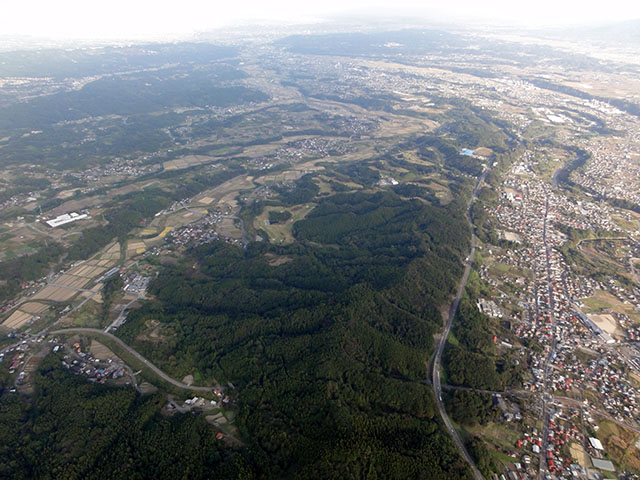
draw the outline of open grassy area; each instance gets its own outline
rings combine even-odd
[[[254,223],[254,228],[264,230],[269,236],[271,242],[275,244],[285,244],[292,243],[294,240],[292,233],[293,224],[297,221],[302,219],[315,207],[315,203],[300,205],[296,205],[292,207],[269,207],[265,208],[264,212],[255,218]],[[268,220],[270,211],[275,211],[280,212],[287,211],[291,213],[291,218],[285,222],[274,224],[269,224]]]
[[[608,456],[615,463],[622,469],[629,470],[640,473],[640,451],[635,445],[640,436],[635,432],[625,429],[618,425],[608,421],[603,421],[600,425],[597,436],[601,441]]]
[[[624,229],[632,232],[637,231],[640,227],[640,222],[637,218],[633,217],[629,220],[621,216],[617,215],[611,215],[611,219],[619,226]]]
[[[71,326],[94,328],[103,328],[106,326],[101,317],[102,305],[92,300],[90,300],[79,309],[68,317]]]
[[[502,450],[508,451],[512,450],[516,442],[521,438],[521,434],[515,425],[509,425],[501,423],[489,423],[485,425],[479,425],[472,427],[468,430],[481,437],[490,444]],[[513,458],[503,455],[509,459],[508,461],[513,462]]]
[[[581,300],[585,307],[582,309],[587,313],[598,313],[610,309],[617,312],[627,314],[631,319],[637,323],[640,323],[640,312],[637,311],[633,305],[623,303],[615,297],[607,292],[600,290],[596,290],[593,296]]]

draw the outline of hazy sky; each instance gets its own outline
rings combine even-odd
[[[0,34],[13,34],[75,38],[107,38],[140,37],[165,34],[184,34],[253,20],[310,21],[334,14],[382,11],[402,14],[410,10],[415,17],[422,16],[428,20],[450,19],[463,16],[465,20],[510,22],[537,26],[597,22],[640,18],[640,2],[628,0],[440,0],[436,1],[428,0],[325,0],[319,1],[291,0],[172,0],[0,0]]]

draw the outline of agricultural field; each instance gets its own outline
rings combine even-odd
[[[611,460],[622,469],[632,469],[636,471],[640,470],[640,434],[626,429],[612,422],[605,421],[599,424],[599,428],[597,432],[597,438],[601,441]]]

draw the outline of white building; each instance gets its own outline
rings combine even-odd
[[[88,218],[88,214],[79,214],[75,212],[64,214],[52,219],[45,222],[47,225],[53,228],[69,223],[86,218]]]

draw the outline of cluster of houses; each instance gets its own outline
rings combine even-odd
[[[576,182],[584,187],[608,198],[621,198],[637,204],[640,203],[640,167],[636,160],[640,150],[640,128],[636,122],[616,122],[626,131],[626,135],[613,141],[604,137],[590,139],[588,142],[584,142],[583,148],[589,152],[591,156],[589,161],[579,174],[574,175]]]
[[[115,362],[111,359],[107,359],[103,361],[94,357],[91,353],[82,351],[80,344],[76,342],[68,354],[65,354],[61,362],[62,366],[70,370],[72,373],[85,376],[90,382],[103,383],[108,379],[118,379],[127,374],[125,366],[119,362]],[[62,344],[56,344],[53,349],[55,352],[64,347]]]
[[[173,230],[167,235],[168,241],[174,245],[181,246],[185,246],[189,245],[194,246],[200,245],[211,242],[219,238],[219,234],[214,227],[223,220],[224,215],[218,211],[208,212],[203,218],[195,222]]]
[[[68,175],[89,184],[97,182],[109,177],[124,177],[131,178],[149,174],[159,171],[161,168],[161,164],[149,161],[154,157],[151,155],[145,155],[137,158],[127,159],[118,157],[114,158],[108,163],[86,169],[79,171],[69,171]]]
[[[518,276],[496,274],[486,266],[480,268],[480,276],[494,287],[495,297],[478,301],[478,308],[484,313],[496,317],[495,313],[504,307],[513,333],[525,343],[541,346],[541,350],[529,349],[527,359],[530,375],[524,382],[525,389],[543,394],[570,395],[577,390],[591,392],[591,401],[583,403],[584,419],[580,417],[580,411],[572,409],[568,417],[560,405],[551,406],[550,419],[545,430],[549,432],[541,442],[525,438],[518,442],[517,448],[529,445],[533,454],[542,453],[545,457],[544,470],[553,476],[586,478],[584,469],[568,453],[567,442],[585,443],[579,420],[583,420],[594,429],[598,428],[592,417],[597,413],[609,415],[617,420],[635,424],[638,418],[640,393],[626,373],[633,364],[620,356],[615,349],[621,339],[616,325],[624,327],[628,340],[639,338],[640,330],[627,315],[613,312],[595,316],[583,313],[581,299],[591,296],[598,290],[607,291],[626,304],[634,304],[636,295],[613,281],[599,281],[575,275],[558,249],[566,240],[565,235],[556,228],[557,224],[583,229],[621,230],[611,220],[612,209],[606,205],[577,201],[564,196],[536,177],[531,166],[533,154],[525,154],[505,178],[498,206],[492,213],[491,222],[502,231],[516,233],[523,243],[512,243],[510,248],[495,248],[496,252],[488,251],[497,261],[517,268]],[[590,446],[593,468],[607,471],[611,463]],[[526,478],[525,467],[508,473],[509,478]],[[507,283],[516,294],[505,297],[503,284]],[[523,275],[522,271],[530,271],[533,276]]]

